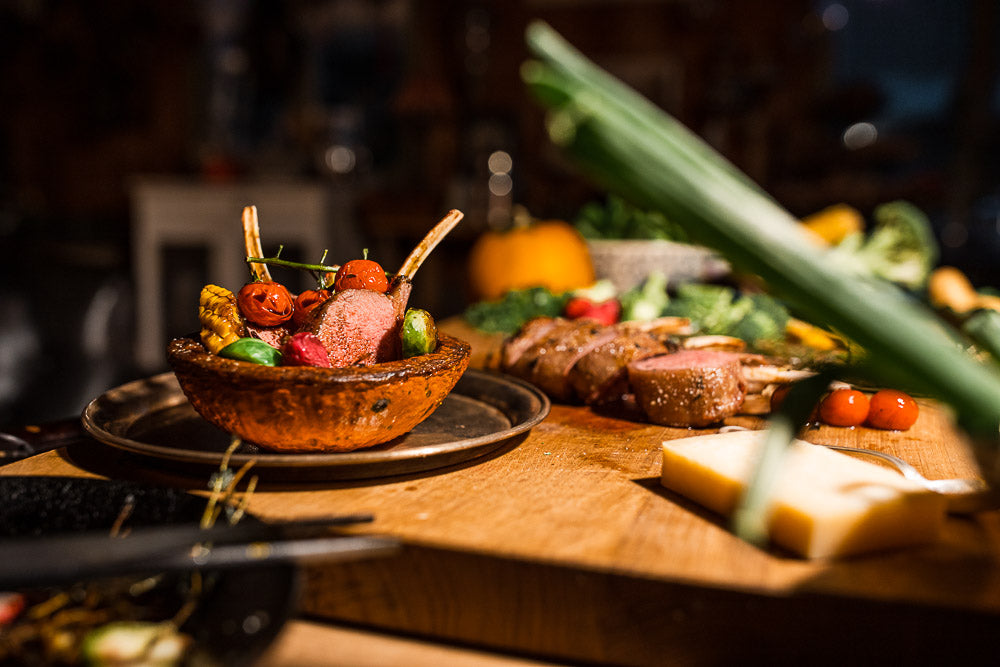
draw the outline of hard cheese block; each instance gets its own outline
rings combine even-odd
[[[778,480],[771,491],[767,521],[768,535],[773,542],[807,558],[836,557],[930,542],[936,539],[946,513],[946,502],[943,496],[930,491],[886,468],[797,439],[786,453]],[[734,431],[663,442],[662,482],[664,486],[724,516],[731,516],[748,485],[763,446],[763,431]]]

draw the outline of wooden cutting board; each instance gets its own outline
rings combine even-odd
[[[358,530],[399,536],[407,545],[400,555],[366,562],[310,565],[305,575],[302,605],[306,615],[575,663],[694,664],[803,659],[817,661],[973,659],[995,645],[994,632],[1000,625],[1000,512],[949,518],[939,542],[928,546],[832,562],[807,561],[735,538],[724,521],[660,486],[660,442],[693,432],[621,420],[583,408],[557,405],[533,432],[480,460],[410,477],[301,485],[264,483],[253,495],[250,510],[265,518],[291,519],[347,512],[374,512],[375,523]],[[945,412],[924,402],[916,427],[904,433],[821,427],[809,432],[808,440],[881,449],[904,457],[929,477],[970,476],[978,471],[966,441],[953,429]],[[0,475],[67,474],[136,478],[203,488],[205,480],[185,478],[138,464],[134,458],[91,442],[0,468]],[[753,418],[743,417],[729,422],[754,427]]]

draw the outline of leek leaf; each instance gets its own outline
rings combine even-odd
[[[864,349],[864,373],[880,383],[929,395],[951,405],[963,427],[976,436],[988,438],[995,446],[1000,418],[1000,374],[969,355],[931,311],[888,282],[847,272],[812,242],[798,221],[745,175],[675,119],[589,61],[544,23],[534,22],[527,29],[528,46],[535,58],[522,68],[522,78],[543,106],[548,107],[548,135],[596,182],[642,208],[661,211],[666,218],[682,226],[693,241],[717,250],[738,270],[760,276],[773,294],[807,319],[843,333]]]

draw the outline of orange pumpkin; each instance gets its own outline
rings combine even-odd
[[[508,230],[484,232],[476,241],[469,256],[469,264],[471,287],[476,298],[488,300],[499,299],[509,290],[544,287],[556,293],[592,285],[595,280],[594,270],[586,242],[573,226],[564,221],[556,220],[526,222],[522,220]]]

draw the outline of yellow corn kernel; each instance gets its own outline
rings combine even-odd
[[[199,320],[202,326],[200,334],[201,341],[208,351],[214,354],[247,334],[243,319],[239,311],[236,295],[229,290],[215,285],[210,284],[203,287],[199,299]]]

